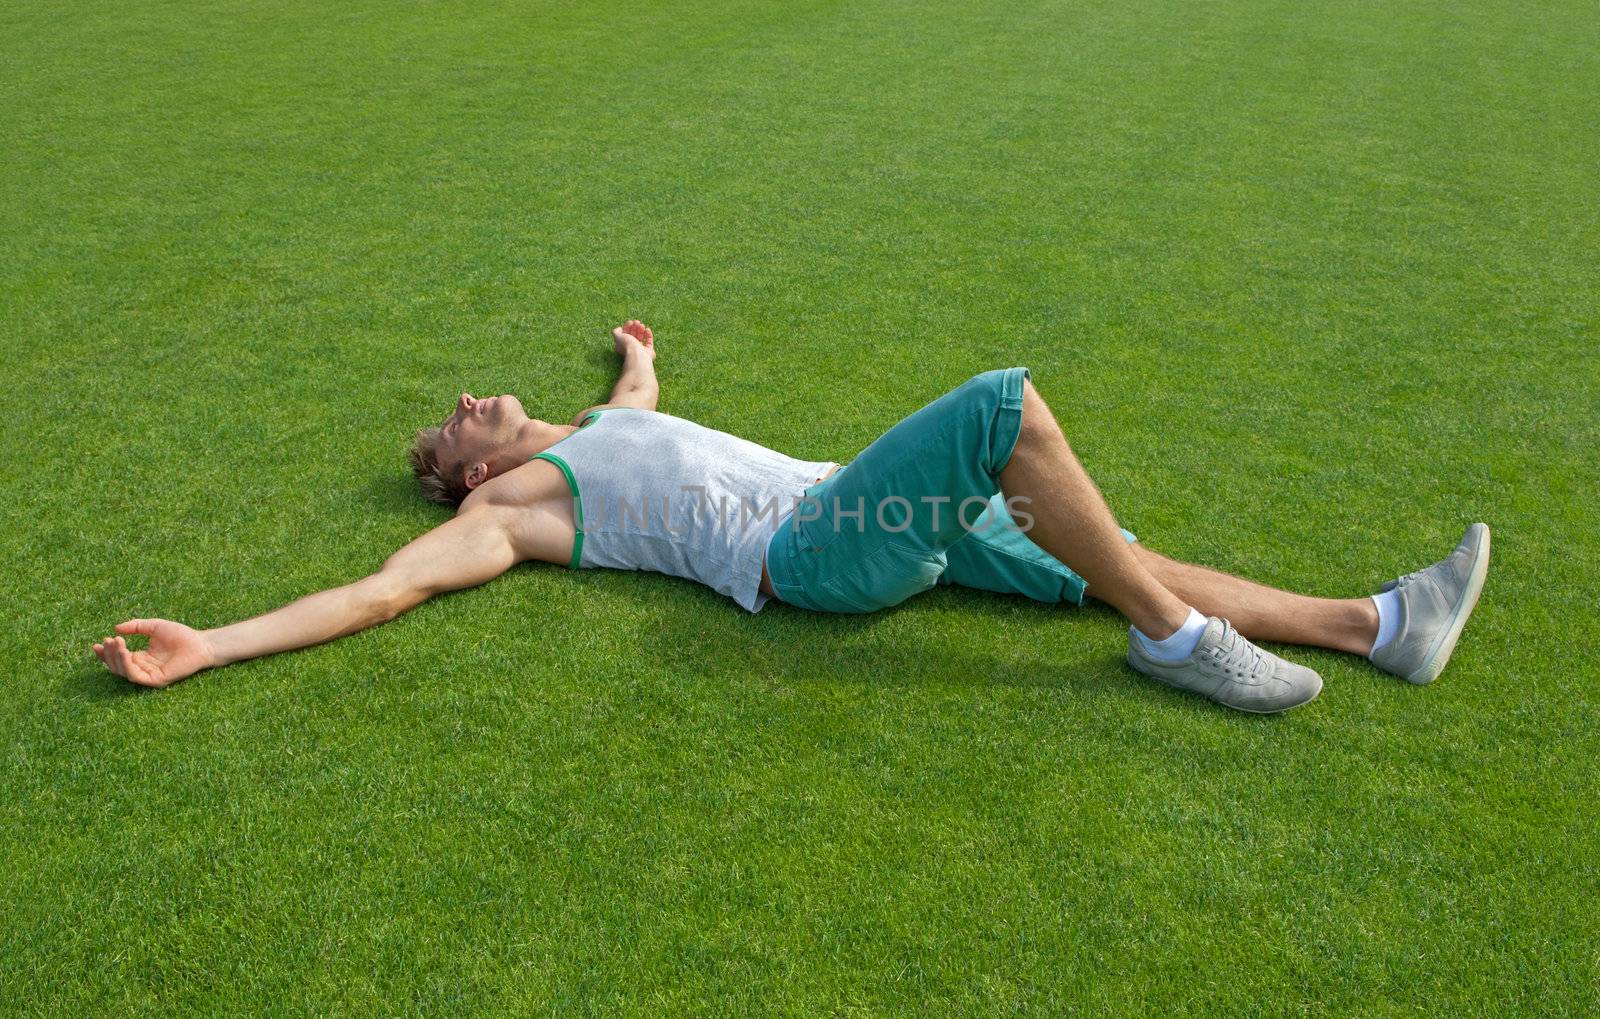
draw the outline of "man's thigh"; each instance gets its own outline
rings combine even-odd
[[[998,477],[1008,461],[1020,431],[1023,384],[1027,369],[1015,368],[980,374],[901,421],[830,478],[807,491],[805,499],[775,537],[769,551],[768,568],[775,589],[781,599],[821,610],[863,612],[892,605],[934,585],[945,568],[945,552],[980,518],[999,488]]]

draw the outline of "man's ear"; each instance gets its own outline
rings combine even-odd
[[[469,491],[475,489],[489,479],[489,471],[486,463],[478,462],[467,466],[464,482]]]

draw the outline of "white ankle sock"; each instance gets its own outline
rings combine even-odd
[[[1377,607],[1379,618],[1379,630],[1368,657],[1374,654],[1393,639],[1399,627],[1401,608],[1400,596],[1396,588],[1370,597]]]
[[[1172,662],[1181,661],[1190,656],[1204,634],[1207,622],[1207,618],[1191,607],[1188,617],[1178,630],[1169,637],[1159,641],[1153,640],[1136,628],[1132,630],[1135,639],[1139,641],[1144,652],[1155,659]]]

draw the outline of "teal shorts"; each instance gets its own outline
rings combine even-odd
[[[807,489],[799,505],[780,524],[767,549],[767,569],[779,600],[817,611],[860,613],[886,608],[942,583],[1026,596],[1042,602],[1082,604],[1086,585],[1082,578],[1029,540],[1024,525],[1031,521],[1025,501],[1008,506],[998,481],[1020,434],[1026,367],[983,372],[901,421],[831,477]]]

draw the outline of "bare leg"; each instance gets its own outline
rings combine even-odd
[[[1030,383],[1025,383],[1021,432],[1009,462],[1000,475],[1001,488],[1008,500],[1020,496],[1031,501],[1017,505],[1035,518],[1028,538],[1084,578],[1096,597],[1114,606],[1145,635],[1158,640],[1174,634],[1188,617],[1189,605],[1153,575],[1125,540],[1101,494],[1069,446],[1052,413]]]
[[[1136,544],[1135,554],[1154,577],[1175,594],[1205,615],[1225,617],[1248,639],[1322,647],[1366,656],[1378,632],[1378,612],[1370,598],[1330,599],[1310,597],[1261,585],[1232,575],[1173,560]]]

